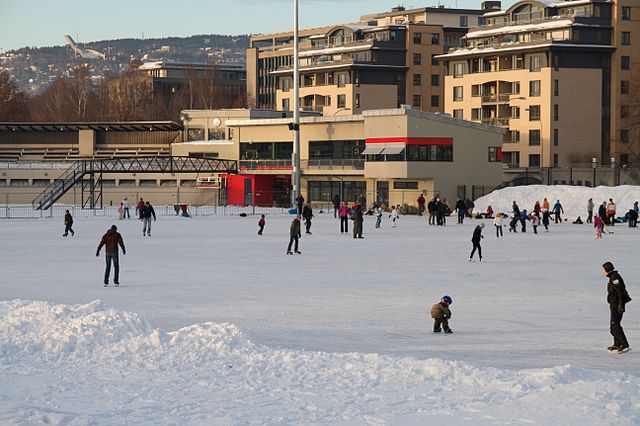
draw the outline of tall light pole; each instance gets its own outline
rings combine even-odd
[[[294,88],[293,95],[294,99],[293,106],[293,141],[292,164],[292,183],[293,187],[292,196],[292,205],[295,205],[296,199],[300,194],[301,190],[300,165],[300,132],[299,93],[299,40],[298,9],[298,0],[294,0],[294,36],[293,75],[293,84]]]

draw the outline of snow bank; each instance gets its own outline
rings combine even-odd
[[[593,199],[596,213],[599,204],[612,198],[617,206],[618,215],[622,216],[632,207],[635,201],[640,201],[640,186],[621,186],[613,187],[601,186],[593,188],[563,185],[548,186],[544,185],[532,185],[528,186],[508,187],[491,193],[474,201],[476,212],[485,212],[488,205],[491,205],[494,211],[511,212],[514,199],[520,208],[532,211],[536,201],[542,202],[546,196],[552,209],[556,200],[560,200],[567,217],[572,218],[579,216],[584,220],[587,214],[587,203],[589,198]]]
[[[435,359],[420,360],[360,353],[330,353],[280,349],[258,344],[245,332],[231,324],[202,323],[165,333],[153,329],[138,314],[106,308],[98,300],[85,305],[56,305],[39,301],[13,300],[0,303],[0,421],[23,423],[54,423],[63,424],[108,423],[250,424],[275,423],[407,424],[440,420],[448,424],[465,423],[488,424],[501,423],[571,424],[600,423],[632,424],[640,421],[640,378],[621,373],[592,371],[567,365],[553,368],[524,370],[507,370],[475,367],[465,363]]]

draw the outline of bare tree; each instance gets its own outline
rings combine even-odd
[[[0,120],[7,121],[22,121],[25,117],[25,113],[24,108],[26,99],[26,95],[18,89],[17,83],[15,81],[6,70],[0,70]]]

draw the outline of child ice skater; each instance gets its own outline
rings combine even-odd
[[[376,219],[375,228],[380,228],[381,224],[381,220],[383,212],[382,207],[383,206],[378,206],[376,209],[375,213]]]
[[[396,222],[399,218],[399,216],[395,206],[392,206],[392,210],[390,215],[389,216],[391,219],[392,217],[392,227],[395,228],[396,226]]]
[[[265,216],[266,215],[262,214],[260,219],[258,223],[259,228],[258,235],[263,235],[263,232],[265,224]]]
[[[604,233],[604,223],[602,219],[598,215],[594,215],[593,221],[595,230],[595,239],[602,239],[602,237]]]
[[[442,328],[447,335],[453,332],[449,327],[448,321],[451,317],[451,312],[449,307],[452,303],[451,297],[447,295],[442,297],[441,301],[433,305],[431,311],[431,315],[434,320],[434,326],[433,333],[440,333]]]

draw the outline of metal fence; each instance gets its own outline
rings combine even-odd
[[[36,210],[30,205],[0,205],[0,219],[32,219],[55,218],[63,218],[67,208],[75,218],[82,217],[105,217],[118,218],[118,208],[115,206],[107,206],[102,209],[88,210],[90,209],[82,209],[81,206],[57,204],[46,210]],[[248,206],[227,206],[204,205],[200,206],[188,206],[188,211],[191,216],[222,216],[239,215],[243,213],[249,215],[257,215],[264,214],[268,215],[283,214],[288,214],[288,208]],[[175,216],[181,214],[179,205],[155,205],[153,206],[157,216]],[[135,207],[130,207],[130,216],[135,217]]]

